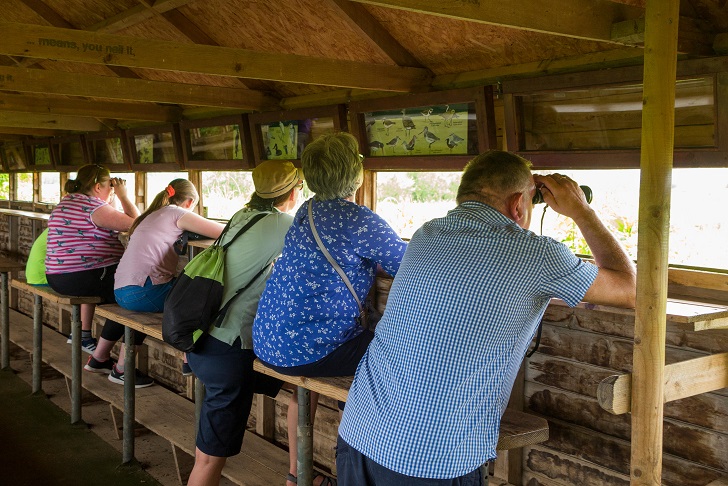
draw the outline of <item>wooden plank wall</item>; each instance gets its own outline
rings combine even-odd
[[[616,372],[631,372],[634,317],[580,309],[559,308],[553,305],[545,313],[542,342],[538,352],[526,362],[524,395],[527,410],[548,418],[550,426],[550,438],[548,442],[527,449],[524,458],[524,484],[547,486],[569,484],[629,485],[629,474],[631,418],[630,414],[614,416],[601,409],[596,401],[596,387],[601,379]],[[702,486],[720,478],[728,478],[728,389],[670,402],[665,408],[664,432],[663,481],[665,485]],[[668,322],[666,360],[670,363],[728,350],[728,334],[723,331],[684,332]]]

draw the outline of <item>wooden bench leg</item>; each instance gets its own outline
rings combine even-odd
[[[10,351],[9,344],[9,300],[8,277],[8,273],[3,271],[0,275],[1,282],[0,293],[0,368],[5,369],[9,368],[9,355]]]
[[[71,361],[71,424],[75,424],[81,422],[81,411],[82,367],[81,356],[82,330],[80,312],[80,304],[74,304],[72,307],[72,316],[71,320],[72,332]]]
[[[122,440],[122,436],[119,431],[122,429],[123,417],[119,410],[115,408],[113,404],[109,403],[110,412],[113,426],[115,435],[118,440]]]
[[[185,485],[194,465],[194,458],[190,456],[172,442],[170,440],[170,445],[172,450],[177,476],[180,486]]]
[[[134,334],[132,329],[128,325],[125,329],[125,361],[124,384],[124,408],[123,431],[123,463],[125,464],[134,460],[134,439],[135,409],[135,395],[136,353],[134,343]]]
[[[313,480],[313,426],[311,422],[310,403],[310,390],[299,386],[297,391],[298,395],[298,415],[297,438],[297,474],[299,486],[312,486]]]
[[[32,367],[32,392],[35,394],[42,392],[42,380],[41,376],[42,358],[43,303],[42,298],[38,295],[34,295],[33,324],[33,344]]]
[[[196,377],[194,377],[194,392],[195,414],[195,441],[197,437],[200,419],[203,401],[204,400],[205,390],[204,385],[202,381]]]

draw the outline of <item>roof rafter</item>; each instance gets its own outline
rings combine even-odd
[[[198,106],[227,107],[237,108],[243,111],[263,111],[275,109],[278,105],[278,100],[263,93],[244,89],[225,88],[135,79],[131,79],[43,70],[16,68],[0,66],[0,89],[25,93],[39,93],[112,99],[116,100],[139,101],[180,104]]]
[[[331,7],[337,10],[350,27],[357,31],[361,34],[368,40],[370,45],[381,52],[392,60],[398,65],[402,66],[415,67],[421,68],[422,66],[417,59],[394,38],[365,7],[356,3],[345,0],[327,0]]]
[[[114,118],[118,119],[163,122],[171,123],[179,121],[182,117],[182,109],[177,107],[165,107],[150,103],[126,103],[92,100],[94,101],[47,96],[40,96],[9,94],[0,92],[0,111],[10,111],[51,115],[66,115],[99,118]]]
[[[157,0],[151,7],[141,2],[137,5],[118,14],[86,28],[85,30],[97,32],[113,33],[146,20],[158,14],[161,14],[176,9],[189,3],[194,0]]]
[[[351,0],[356,2],[429,14],[520,29],[591,40],[611,42],[611,25],[617,22],[638,18],[644,14],[644,9],[634,7],[606,0],[571,0],[567,3],[560,0],[510,0],[506,2],[496,2],[453,0]]]
[[[272,54],[243,49],[183,44],[171,42],[32,25],[0,22],[0,29],[5,37],[0,47],[0,54],[63,60],[103,65],[111,65],[234,77],[238,77],[297,83],[405,92],[409,92],[420,88],[429,81],[429,73],[423,69],[327,59],[289,54]]]
[[[12,112],[4,112],[0,111],[0,126],[35,129],[47,129],[88,132],[91,131],[104,131],[116,128],[115,122],[112,127],[107,124],[92,118],[86,117],[59,115],[45,115],[32,113]]]

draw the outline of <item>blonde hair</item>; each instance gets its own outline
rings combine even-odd
[[[358,143],[354,136],[345,132],[323,134],[304,148],[301,158],[302,166],[309,189],[314,192],[316,200],[328,200],[340,198],[346,198],[354,194],[361,184],[363,179],[363,159],[359,156]]]
[[[149,207],[136,219],[129,230],[129,236],[131,236],[140,223],[150,214],[162,208],[172,204],[177,205],[183,204],[186,201],[191,199],[196,203],[199,198],[196,188],[191,182],[185,179],[175,179],[169,183],[167,187],[156,195]]]

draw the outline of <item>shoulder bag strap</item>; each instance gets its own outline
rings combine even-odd
[[[323,244],[316,229],[313,219],[312,212],[312,198],[308,202],[308,218],[314,238],[318,246],[321,250],[326,258],[340,276],[356,301],[361,314],[363,311],[362,304],[348,278],[344,272],[327,250]]]

